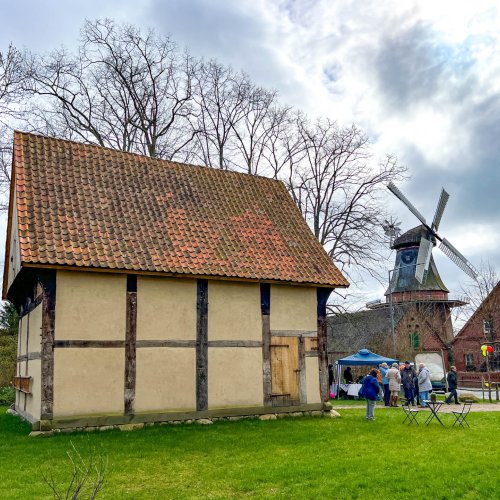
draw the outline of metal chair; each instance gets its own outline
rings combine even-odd
[[[455,421],[453,425],[454,426],[458,424],[463,427],[465,427],[465,425],[470,428],[470,427],[466,419],[471,409],[472,403],[472,402],[468,401],[470,402],[465,402],[461,411],[452,411],[452,413],[455,417]]]
[[[410,404],[406,401],[404,401],[401,406],[405,414],[405,418],[402,423],[405,423],[407,419],[408,421],[408,425],[415,423],[419,425],[417,418],[419,411],[418,409],[411,408]]]

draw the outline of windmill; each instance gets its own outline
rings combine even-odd
[[[474,267],[447,239],[442,237],[437,233],[443,213],[449,198],[449,194],[443,188],[438,203],[432,224],[429,226],[425,218],[391,181],[387,187],[395,196],[401,200],[423,225],[424,229],[420,238],[418,253],[415,268],[415,278],[421,285],[428,270],[431,261],[432,249],[438,240],[440,243],[439,248],[463,271],[474,280],[477,276],[478,272]]]
[[[391,247],[395,239],[401,235],[401,227],[400,229],[401,222],[394,218],[390,216],[389,220],[385,219],[382,225],[385,235],[389,237],[389,246]]]

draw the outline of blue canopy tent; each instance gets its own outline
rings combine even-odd
[[[362,365],[373,366],[377,366],[384,362],[390,365],[398,360],[376,354],[367,349],[361,349],[356,353],[336,361],[337,371],[337,399],[339,396],[339,392],[341,377],[341,367],[346,365],[351,366],[358,366]]]

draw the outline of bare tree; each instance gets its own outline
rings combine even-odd
[[[213,167],[269,176],[284,181],[314,233],[344,272],[351,273],[353,268],[368,270],[373,274],[385,258],[382,225],[385,213],[379,196],[388,181],[398,179],[405,171],[392,156],[376,167],[368,137],[356,126],[341,128],[332,120],[309,121],[304,114],[278,104],[277,92],[256,86],[245,73],[236,71],[213,60],[196,62],[188,53],[181,53],[170,38],[158,36],[152,30],[145,33],[130,25],[118,25],[110,20],[86,21],[82,30],[80,47],[75,55],[62,49],[46,55],[25,54],[23,68],[27,91],[31,92],[30,125],[34,131],[156,157],[181,161],[194,161]]]
[[[271,111],[276,117],[271,116],[269,119],[273,124],[269,129],[260,160],[264,169],[268,175],[274,178],[283,180],[290,190],[294,184],[292,180],[301,162],[306,158],[307,152],[307,148],[303,141],[299,132],[300,128],[300,124],[305,118],[304,114],[300,112],[294,112],[289,108],[278,108]]]
[[[279,107],[277,103],[277,92],[254,86],[250,88],[248,97],[244,103],[243,117],[233,124],[235,148],[238,154],[236,162],[246,168],[248,174],[269,173],[264,160],[268,147],[268,143],[282,130],[290,108]]]
[[[62,137],[73,138],[126,151],[138,152],[150,156],[170,159],[181,158],[192,137],[188,127],[188,118],[192,111],[192,90],[193,62],[187,54],[181,55],[172,41],[149,31],[144,35],[136,28],[130,25],[117,26],[112,20],[86,21],[82,31],[81,42],[77,55],[72,55],[64,50],[58,50],[46,56],[31,54],[27,61],[28,89],[40,99],[35,100],[32,112],[37,119],[33,125],[35,129]]]
[[[20,105],[20,100],[23,90],[22,55],[14,46],[10,45],[6,52],[0,52],[0,211],[6,210],[8,206],[6,198],[9,189],[10,181],[11,158],[12,154],[11,139],[12,128],[17,118],[19,118],[23,111]]]
[[[0,123],[7,124],[7,119],[14,117],[19,110],[19,97],[22,91],[23,76],[22,65],[22,57],[20,52],[10,44],[6,52],[0,52]]]
[[[54,499],[70,499],[75,500],[81,498],[95,499],[103,488],[105,477],[107,471],[108,459],[102,456],[92,449],[88,457],[83,457],[71,441],[71,449],[66,452],[70,463],[69,483],[64,485],[59,485],[54,477],[51,469],[47,469],[42,471],[44,481],[50,489],[53,495]]]
[[[222,169],[237,169],[234,156],[234,130],[245,115],[251,93],[251,83],[247,75],[243,73],[236,73],[229,67],[224,66],[213,60],[199,64],[196,73],[194,87],[194,97],[197,107],[197,113],[192,122],[193,131],[196,135],[197,157],[199,161],[206,165]]]
[[[385,257],[380,253],[384,248],[383,221],[386,216],[380,197],[389,181],[402,176],[405,170],[397,162],[395,158],[390,156],[382,163],[374,167],[373,156],[367,136],[357,127],[340,128],[336,123],[329,120],[318,121],[312,125],[304,119],[298,121],[298,132],[305,156],[289,173],[289,188],[296,202],[316,236],[332,258],[346,273],[352,265],[373,273],[375,264]]]

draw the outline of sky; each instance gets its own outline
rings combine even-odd
[[[450,199],[440,226],[440,234],[448,239],[478,268],[482,262],[490,262],[500,271],[500,60],[500,8],[495,1],[366,0],[362,2],[346,0],[144,0],[71,0],[26,0],[19,2],[0,0],[0,50],[5,50],[11,41],[17,47],[39,51],[75,46],[84,20],[108,17],[167,35],[196,56],[216,59],[248,73],[255,83],[278,90],[283,103],[302,109],[311,116],[329,117],[342,125],[358,124],[370,136],[376,155],[394,154],[408,168],[409,178],[400,188],[427,219],[432,220],[442,185],[450,193]],[[458,296],[467,277],[436,248],[434,254],[441,276],[453,295]],[[413,215],[388,191],[387,203],[406,230],[419,224]],[[364,286],[367,301],[383,296],[384,287],[368,281]]]

